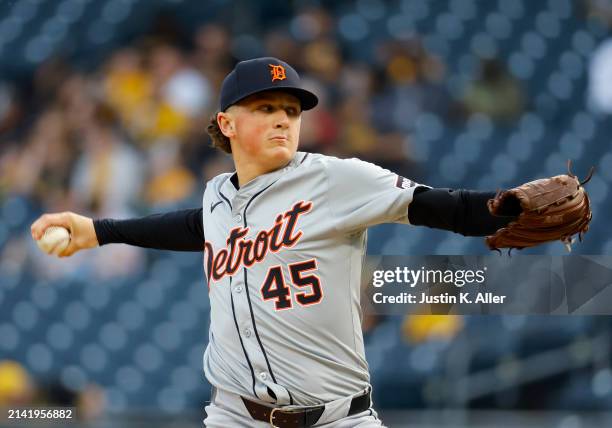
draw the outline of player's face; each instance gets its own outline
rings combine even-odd
[[[298,145],[301,120],[301,105],[298,98],[288,93],[273,91],[269,91],[253,95],[240,102],[232,113],[235,129],[235,145],[232,146],[232,150],[238,150],[246,157],[261,164],[264,170],[271,171],[286,165],[295,155]]]

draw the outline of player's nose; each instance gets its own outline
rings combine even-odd
[[[279,128],[284,129],[288,128],[290,123],[289,120],[289,116],[286,111],[282,110],[284,109],[278,109],[280,110],[276,112],[275,119],[275,128]]]

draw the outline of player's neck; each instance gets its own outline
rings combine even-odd
[[[283,168],[286,164],[276,166],[259,163],[252,159],[248,159],[238,156],[234,156],[234,164],[236,169],[239,187],[243,187],[250,182],[260,176],[277,170]]]
[[[250,162],[240,162],[235,159],[235,165],[238,181],[239,187],[243,187],[248,183],[260,176],[269,172],[271,172],[264,168],[260,165]]]

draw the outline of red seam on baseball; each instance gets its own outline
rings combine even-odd
[[[59,241],[51,248],[50,252],[52,255],[55,251],[55,250],[61,242],[61,240]]]

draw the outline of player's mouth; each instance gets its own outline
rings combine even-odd
[[[288,137],[280,135],[279,135],[269,138],[273,141],[282,142],[288,142]]]

